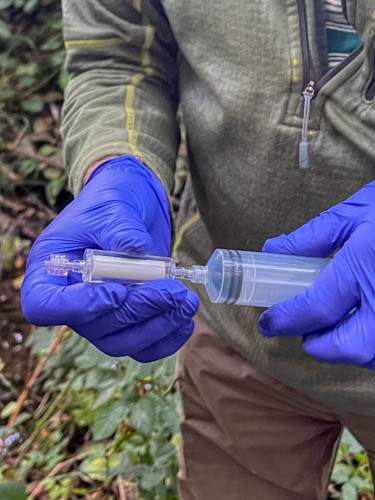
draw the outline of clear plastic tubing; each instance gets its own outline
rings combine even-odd
[[[46,263],[47,270],[51,275],[67,276],[69,272],[80,273],[84,282],[96,282],[115,281],[133,284],[160,279],[177,279],[204,285],[212,303],[216,303],[266,307],[294,296],[310,286],[318,275],[329,262],[327,259],[235,250],[217,249],[213,252],[206,266],[179,267],[172,258],[134,255],[87,249],[82,260],[69,260],[65,255],[51,255]]]

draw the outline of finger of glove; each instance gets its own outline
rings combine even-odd
[[[190,319],[189,315],[183,317],[179,310],[173,310],[160,316],[155,317],[141,323],[138,323],[100,338],[94,340],[88,339],[100,350],[110,356],[132,356],[141,351],[142,351],[155,344],[182,328]]]
[[[348,222],[347,218],[340,217],[334,211],[327,211],[319,215],[288,235],[284,234],[278,237],[267,240],[263,247],[263,252],[320,257],[327,257],[333,253],[336,249],[342,245],[348,236]]]
[[[93,284],[78,283],[67,286],[58,286],[39,282],[34,284],[31,288],[22,288],[22,306],[23,312],[27,320],[35,325],[46,326],[80,323],[84,321],[91,321],[109,311],[118,308],[125,300],[127,296],[127,290],[125,286],[117,283]]]
[[[336,327],[330,330],[316,333],[306,336],[303,342],[304,351],[321,362],[325,362],[363,366],[372,362],[375,357],[375,340],[372,334],[372,329],[370,319],[363,308],[359,308]]]
[[[98,246],[106,250],[142,253],[152,252],[152,240],[140,216],[138,209],[130,205],[125,204],[121,204],[108,218],[105,222],[104,226],[98,234]]]
[[[323,329],[333,326],[348,314],[352,309],[358,305],[360,299],[359,292],[355,277],[348,266],[344,253],[340,251],[317,278],[313,284],[303,292],[290,299],[271,307],[260,316],[259,323],[259,331],[266,336],[297,336]]]
[[[194,329],[194,322],[190,321],[178,330],[162,340],[146,349],[131,356],[135,360],[142,363],[148,363],[165,358],[174,354],[188,341],[192,334]]]
[[[94,321],[86,322],[80,325],[75,325],[75,330],[87,338],[91,340],[102,337],[116,331],[121,330],[135,324],[140,323],[155,316],[159,316],[173,309],[180,313],[182,318],[190,318],[195,314],[197,306],[197,300],[196,295],[189,291],[183,285],[176,281],[164,280],[151,282],[130,289],[126,300],[116,309],[110,311]]]

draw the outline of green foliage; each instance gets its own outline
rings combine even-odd
[[[337,454],[336,463],[332,476],[332,480],[340,491],[337,498],[344,500],[357,500],[359,492],[363,492],[372,493],[373,489],[372,482],[371,473],[368,462],[367,456],[362,447],[351,433],[345,428],[342,438],[340,447]]]
[[[24,486],[21,482],[13,481],[6,481],[0,484],[0,496],[1,500],[26,500],[26,491]]]
[[[66,179],[62,166],[59,133],[60,109],[67,80],[63,65],[65,54],[63,45],[61,11],[60,3],[53,0],[0,0],[0,161],[6,166],[0,169],[0,186],[5,190],[14,190],[20,185],[24,191],[41,191],[48,204],[53,207],[65,186]]]
[[[73,456],[78,456],[74,468],[79,471],[80,481],[76,479],[73,473],[48,479],[44,485],[51,498],[80,498],[79,494],[72,492],[83,487],[87,492],[87,483],[104,488],[114,488],[116,478],[120,475],[126,480],[137,483],[141,499],[161,499],[171,500],[177,498],[176,487],[177,466],[176,451],[179,429],[178,416],[179,396],[173,391],[167,391],[173,378],[175,362],[173,358],[160,363],[141,365],[129,359],[114,360],[105,356],[75,334],[71,334],[62,347],[49,361],[42,378],[33,389],[33,396],[37,399],[42,394],[51,393],[50,402],[39,417],[16,427],[22,429],[24,436],[32,436],[33,442],[17,470],[12,471],[18,479],[28,482],[39,470],[46,476],[56,465]],[[41,328],[28,340],[33,351],[40,357],[45,352],[53,334],[52,330]],[[7,415],[13,410],[9,404]],[[4,478],[10,472],[3,470]]]

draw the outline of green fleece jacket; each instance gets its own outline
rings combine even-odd
[[[181,106],[188,137],[192,183],[188,183],[182,202],[176,243],[178,257],[186,263],[204,263],[214,247],[260,250],[265,239],[294,229],[325,209],[350,195],[375,177],[375,102],[374,98],[375,0],[346,0],[345,10],[349,21],[362,37],[363,45],[348,59],[327,75],[322,75],[322,26],[319,2],[312,0],[63,0],[64,24],[70,82],[66,91],[62,129],[65,157],[71,188],[75,194],[81,189],[83,175],[92,164],[107,155],[126,154],[138,157],[157,174],[169,192],[173,186],[178,134],[176,108]],[[227,342],[244,355],[253,365],[289,385],[341,411],[375,415],[375,372],[357,368],[319,364],[302,352],[299,339],[264,339],[256,332],[257,311],[251,308],[211,305],[203,293],[201,311],[203,316]],[[298,164],[298,147],[301,133],[303,106],[300,93],[310,80],[315,81],[316,95],[312,102],[309,124],[310,168],[302,171]]]

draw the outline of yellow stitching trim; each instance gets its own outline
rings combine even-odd
[[[133,7],[136,11],[141,12],[141,0],[133,0]]]
[[[137,73],[132,77],[128,86],[125,101],[125,106],[127,122],[126,125],[128,136],[128,142],[134,156],[138,158],[144,162],[143,155],[139,150],[137,146],[137,132],[135,126],[135,111],[134,107],[135,95],[136,88],[140,83],[144,79],[145,75],[141,73]]]
[[[65,50],[84,48],[97,48],[113,46],[119,45],[125,42],[121,39],[117,38],[111,38],[113,39],[83,40],[69,40],[65,41]]]
[[[145,73],[136,73],[131,79],[127,89],[125,100],[126,121],[127,121],[126,125],[128,137],[128,142],[134,156],[144,163],[146,163],[142,154],[138,148],[137,143],[137,133],[135,125],[135,112],[134,105],[136,89],[145,77]],[[148,75],[152,74],[152,69],[149,67],[150,63],[150,57],[149,50],[153,42],[155,34],[155,30],[150,24],[145,27],[145,37],[141,53],[141,65],[146,68],[146,74]],[[133,5],[135,9],[141,9],[140,0],[133,0]]]
[[[152,25],[149,25],[145,26],[145,38],[144,43],[142,48],[141,63],[144,67],[150,66],[151,62],[150,56],[150,52],[149,51],[152,45],[155,35],[155,29]]]
[[[197,222],[200,220],[200,214],[201,213],[197,212],[196,213],[192,215],[189,219],[182,224],[177,233],[174,244],[173,251],[174,252],[176,252],[181,244],[183,237],[187,231],[189,229]]]

